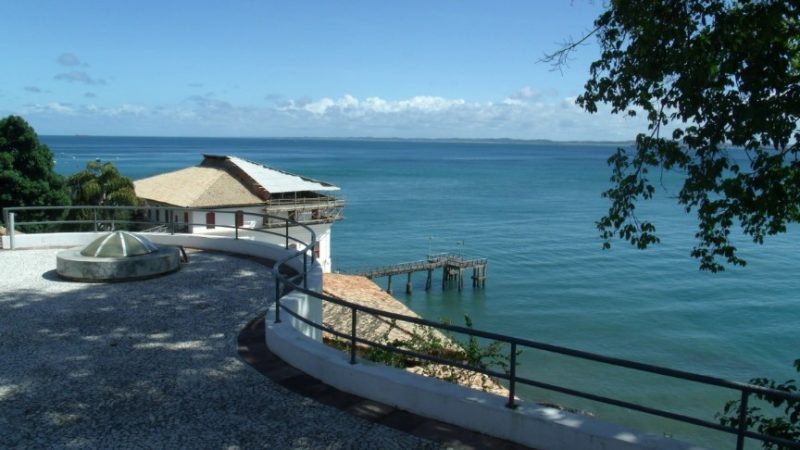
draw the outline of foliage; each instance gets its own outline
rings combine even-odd
[[[607,248],[615,235],[642,249],[659,242],[654,223],[636,217],[637,202],[651,198],[655,192],[653,173],[671,169],[686,175],[676,199],[689,212],[696,211],[698,222],[697,243],[692,252],[703,270],[721,271],[726,263],[743,266],[746,262],[739,256],[729,234],[738,225],[755,243],[762,243],[765,237],[786,231],[787,224],[800,221],[800,134],[798,128],[800,101],[800,2],[780,0],[751,1],[747,0],[646,0],[630,1],[614,0],[596,20],[594,31],[601,46],[601,57],[590,66],[590,77],[576,103],[591,113],[597,112],[599,103],[609,104],[613,113],[634,116],[644,112],[648,123],[648,133],[638,135],[633,149],[620,149],[608,159],[612,170],[612,187],[603,194],[612,202],[608,213],[596,223]],[[587,37],[543,58],[557,65]],[[665,136],[662,130],[668,127],[673,131]]]
[[[475,336],[470,336],[466,342],[459,340],[450,333],[439,334],[434,327],[426,326],[417,326],[412,329],[409,338],[390,340],[390,331],[396,327],[393,321],[378,342],[392,348],[388,349],[372,346],[363,355],[366,359],[395,367],[406,367],[415,366],[420,367],[422,374],[451,382],[473,386],[478,385],[486,392],[493,384],[491,378],[467,369],[438,363],[422,358],[416,358],[404,355],[393,350],[398,349],[456,362],[483,370],[501,370],[508,373],[509,365],[509,356],[503,352],[503,344],[497,340],[483,347]],[[464,315],[465,326],[471,329],[473,325],[471,317]]]
[[[754,394],[757,399],[766,401],[774,409],[771,414],[759,407],[753,406],[748,407],[747,425],[749,429],[755,428],[759,433],[792,441],[800,441],[800,401],[784,399],[768,398],[761,394]],[[739,423],[740,400],[734,400],[726,403],[722,413],[717,415],[721,424],[737,428]],[[767,388],[788,392],[798,392],[798,387],[793,379],[781,384],[765,378],[750,379],[751,384]],[[776,449],[781,450],[786,447],[764,442],[763,448],[770,450]],[[800,373],[800,359],[794,361],[794,368]],[[781,411],[783,415],[775,415]]]
[[[612,113],[633,116],[645,113],[649,132],[637,135],[633,148],[619,149],[609,159],[612,187],[603,194],[611,203],[607,214],[596,223],[607,249],[615,236],[643,249],[659,241],[654,222],[637,218],[636,206],[656,194],[655,181],[666,171],[677,171],[685,177],[676,199],[688,212],[696,212],[698,225],[692,256],[698,259],[701,270],[724,271],[725,264],[745,266],[746,262],[738,254],[730,233],[738,228],[759,245],[768,236],[786,232],[788,224],[800,222],[800,134],[797,127],[800,116],[800,2],[780,0],[612,0],[594,23],[595,28],[577,41],[570,42],[542,59],[560,68],[566,63],[571,52],[592,35],[597,35],[602,55],[590,67],[590,77],[576,102],[589,113],[596,113],[600,104],[608,104]],[[798,403],[764,399],[784,412],[787,417],[773,416],[757,407],[749,407],[748,423],[763,432],[798,439]],[[719,420],[730,425],[737,425],[738,401],[729,402]],[[751,383],[795,392],[794,381],[781,384],[760,377]]]
[[[133,183],[130,179],[122,175],[110,161],[102,164],[98,161],[93,161],[88,163],[85,170],[75,173],[68,178],[67,184],[73,204],[80,205],[127,206],[137,206],[139,202],[136,196]]]
[[[35,131],[23,118],[16,116],[8,116],[0,120],[0,208],[19,206],[38,206],[69,205],[69,199],[64,190],[64,179],[54,171],[53,154],[46,145],[41,144]],[[35,213],[24,213],[24,221],[56,220],[59,212],[37,212]]]
[[[122,175],[111,162],[100,163],[99,161],[93,161],[88,163],[85,169],[70,176],[67,181],[67,189],[74,205],[121,206],[136,206],[140,204],[135,192],[133,182],[128,178]],[[130,211],[100,210],[96,218],[92,209],[73,210],[70,214],[70,218],[74,220],[83,220],[120,221],[130,220],[133,215]],[[103,222],[99,227],[105,229],[111,229],[111,224]]]

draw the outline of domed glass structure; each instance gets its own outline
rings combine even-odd
[[[99,237],[82,249],[78,248],[62,251],[57,254],[57,273],[63,278],[75,281],[98,282],[125,281],[149,278],[173,272],[180,269],[180,249],[171,246],[159,247],[142,235],[123,231],[116,231]]]
[[[158,247],[145,237],[125,231],[115,231],[105,236],[101,236],[87,246],[80,252],[83,256],[96,257],[111,257],[118,258],[148,254],[158,251]]]

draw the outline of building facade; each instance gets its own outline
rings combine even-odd
[[[290,247],[297,245],[291,238],[306,242],[310,240],[309,232],[295,223],[309,226],[316,234],[317,244],[313,251],[324,271],[329,272],[331,268],[331,225],[341,219],[345,201],[330,194],[340,189],[329,183],[290,173],[232,156],[204,155],[199,165],[135,181],[136,194],[144,203],[148,220],[156,226],[191,233],[226,235],[238,234],[239,238],[260,240],[286,245],[283,235],[288,225]]]

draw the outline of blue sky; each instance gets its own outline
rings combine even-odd
[[[591,116],[573,104],[588,76],[588,66],[599,53],[595,41],[577,51],[569,67],[561,73],[536,60],[569,37],[580,37],[603,8],[600,1],[328,1],[233,1],[113,2],[77,1],[6,2],[3,8],[4,39],[0,43],[0,51],[6,62],[0,74],[0,115],[17,114],[26,118],[41,134],[75,134],[157,136],[255,136],[489,138],[580,140],[628,140],[645,127],[641,120],[616,117],[603,110]]]

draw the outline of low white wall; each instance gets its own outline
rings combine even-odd
[[[533,403],[521,402],[519,407],[513,410],[505,407],[505,398],[439,380],[410,373],[399,369],[360,360],[358,364],[351,365],[345,353],[311,340],[284,320],[279,324],[274,324],[274,307],[267,314],[266,341],[271,351],[291,365],[316,378],[338,389],[421,415],[542,450],[631,450],[635,449],[670,450],[701,450],[699,447],[664,437],[644,434],[586,416],[571,413]],[[292,305],[295,299],[285,298],[281,302],[294,309],[302,309],[302,305]]]
[[[14,245],[15,249],[41,248],[44,247],[68,247],[88,244],[98,237],[109,232],[65,232],[63,233],[41,233],[25,234],[15,233]],[[2,236],[3,249],[10,249],[11,245],[10,236]]]

